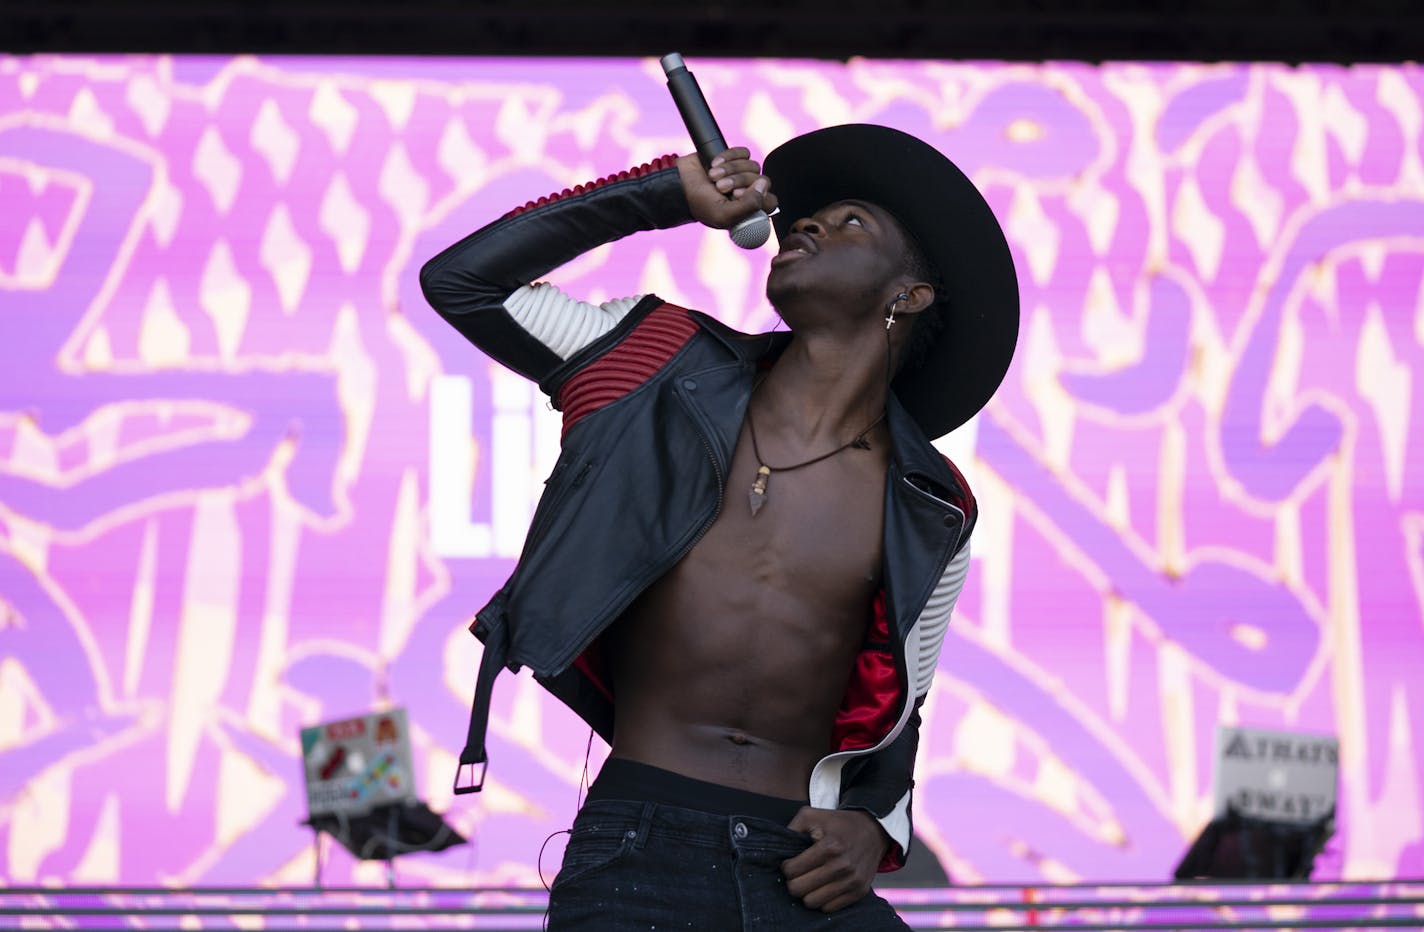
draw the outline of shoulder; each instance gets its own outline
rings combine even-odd
[[[699,328],[698,314],[650,295],[625,314],[617,326],[570,359],[543,386],[553,399],[555,407],[563,412],[565,434],[578,421],[625,396],[654,377],[697,335]]]

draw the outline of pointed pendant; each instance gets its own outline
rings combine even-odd
[[[754,517],[764,505],[766,498],[766,490],[771,471],[767,465],[760,465],[755,479],[748,494],[748,499],[751,513]]]

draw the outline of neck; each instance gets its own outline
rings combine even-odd
[[[797,332],[763,381],[753,400],[759,427],[764,420],[767,429],[809,445],[842,443],[865,429],[883,413],[887,400],[887,349],[883,332],[864,332],[860,339],[847,340],[841,335]]]

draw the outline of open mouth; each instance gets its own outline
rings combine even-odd
[[[781,243],[781,249],[773,260],[773,263],[788,261],[794,258],[816,254],[817,250],[815,245],[811,238],[802,233],[793,233],[785,238]]]

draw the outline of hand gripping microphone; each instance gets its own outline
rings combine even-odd
[[[715,157],[728,148],[694,76],[686,67],[680,53],[673,52],[662,56],[661,63],[667,78],[667,85],[682,118],[688,130],[704,168],[708,168]],[[768,240],[771,229],[770,220],[765,212],[759,210],[737,223],[728,232],[734,244],[746,249],[758,248]]]

